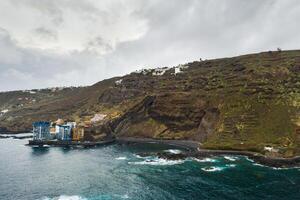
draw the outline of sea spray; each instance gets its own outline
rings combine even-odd
[[[128,162],[128,164],[139,165],[152,165],[156,166],[167,165],[174,165],[181,164],[185,162],[185,160],[171,160],[159,158],[155,157],[157,158],[148,158],[142,161],[130,162]]]

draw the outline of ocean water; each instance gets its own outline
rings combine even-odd
[[[154,156],[144,157],[138,156],[140,152],[167,151],[171,153],[180,153],[180,149],[169,146],[161,146],[153,144],[127,146],[113,145],[88,149],[78,148],[61,148],[57,147],[45,148],[36,148],[25,146],[27,140],[10,139],[0,139],[0,200],[7,200],[33,200],[37,199],[42,200],[117,200],[122,199],[145,200],[155,199],[159,200],[206,199],[216,200],[229,199],[268,199],[272,200],[281,199],[293,200],[300,199],[300,169],[276,169],[258,165],[245,157],[237,156],[228,156],[198,159],[191,158],[173,161],[161,159]]]

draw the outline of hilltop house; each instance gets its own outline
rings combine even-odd
[[[34,122],[33,125],[33,140],[49,140],[51,138],[50,133],[50,122],[42,121],[38,121],[40,122]]]

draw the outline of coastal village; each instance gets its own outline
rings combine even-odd
[[[103,120],[107,116],[103,114],[96,114],[91,120],[77,123],[75,122],[66,122],[62,119],[59,119],[53,122],[49,121],[37,121],[32,123],[33,129],[32,128],[33,135],[33,139],[29,141],[29,145],[40,145],[38,146],[47,145],[62,145],[62,146],[66,145],[87,144],[85,143],[92,144],[97,144],[101,141],[112,141],[112,138],[106,134],[102,134],[96,139],[91,136],[96,123]]]
[[[91,139],[91,135],[92,129],[94,125],[101,121],[105,119],[106,115],[104,114],[95,114],[95,116],[88,121],[80,122],[78,123],[70,121],[65,121],[62,119],[58,119],[52,122],[50,121],[37,121],[32,123],[33,129],[33,139],[29,141],[29,145],[46,145],[44,144],[59,145],[80,144],[89,143],[96,140]],[[161,76],[171,69],[167,67],[160,67],[162,68],[148,69],[144,69],[132,72],[145,75],[150,73],[153,76]],[[180,65],[173,67],[174,70],[173,74],[175,75],[182,72],[190,66],[187,65]],[[101,135],[101,137],[96,139],[98,141],[102,141],[107,139],[107,135]],[[122,84],[122,79],[115,81],[115,85],[118,86]],[[33,95],[37,93],[34,91],[27,91]],[[54,92],[57,91],[53,89],[50,91]],[[4,110],[3,113],[8,111],[9,110]]]
[[[33,125],[33,140],[40,141],[54,140],[67,141],[78,141],[83,140],[84,136],[84,129],[90,127],[87,125],[78,125],[78,127],[76,122],[64,122],[64,120],[60,119],[59,118],[56,122],[42,121],[34,122]]]

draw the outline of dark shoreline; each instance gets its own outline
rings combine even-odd
[[[154,143],[158,144],[174,146],[178,147],[183,148],[190,151],[196,151],[199,146],[199,143],[195,141],[187,140],[162,140],[147,138],[142,138],[124,137],[117,137],[116,140],[117,143],[121,144],[125,144],[142,143]]]
[[[0,135],[4,134],[5,135],[15,135],[27,133],[32,133],[32,130],[28,130],[18,131],[13,131],[5,130],[0,128]]]
[[[121,137],[116,139],[116,143],[123,144],[146,143],[154,143],[158,144],[175,146],[189,150],[180,156],[182,157],[192,157],[199,158],[215,156],[233,155],[238,156],[245,156],[257,163],[263,165],[270,167],[279,168],[291,168],[300,167],[300,156],[295,157],[291,158],[275,158],[267,157],[262,154],[255,152],[248,151],[228,150],[219,150],[199,149],[199,143],[195,141],[183,140],[161,140],[146,138]],[[171,159],[178,157],[178,155],[173,156],[171,155],[163,155]]]
[[[80,146],[85,147],[91,147],[107,145],[115,143],[115,140],[113,139],[109,140],[107,140],[96,142],[90,142],[72,141],[56,141],[52,140],[48,141],[41,141],[29,140],[28,146],[39,146],[41,147],[45,145],[60,147]]]
[[[23,133],[14,134],[8,133],[10,134],[6,133],[0,133],[0,139],[12,138],[15,139],[29,139],[33,137],[32,133],[21,132]]]

